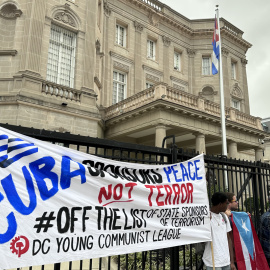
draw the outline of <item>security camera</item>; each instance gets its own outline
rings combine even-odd
[[[264,144],[264,140],[261,140],[261,144]]]

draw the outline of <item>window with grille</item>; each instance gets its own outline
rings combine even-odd
[[[147,40],[147,57],[153,60],[157,59],[156,58],[155,53],[156,55],[156,42],[151,40]]]
[[[181,61],[180,57],[180,53],[176,52],[174,52],[174,70],[176,70],[180,71],[181,69],[181,64],[180,60]]]
[[[116,71],[114,71],[113,74],[113,98],[112,103],[114,104],[119,102],[123,100],[124,100],[125,96],[126,88],[126,75],[127,74]]]
[[[116,27],[116,44],[117,44],[123,47],[126,47],[126,31],[127,31],[126,27],[122,26],[117,24]]]
[[[233,62],[231,64],[231,75],[232,79],[236,79],[236,64],[237,63]]]
[[[70,31],[55,25],[51,25],[51,32],[50,36],[48,56],[47,71],[47,80],[59,84],[67,86],[73,88],[74,86],[75,52],[76,54],[76,34]]]
[[[231,102],[231,106],[236,109],[239,110],[240,110],[240,101],[236,99],[232,99]]]
[[[202,75],[210,75],[211,73],[211,58],[209,57],[203,57],[202,60]]]

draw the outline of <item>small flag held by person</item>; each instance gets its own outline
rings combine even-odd
[[[218,73],[219,59],[219,51],[220,41],[219,37],[218,24],[216,16],[215,19],[215,26],[213,35],[212,44],[213,48],[212,59],[212,74],[214,75]]]
[[[238,270],[244,270],[248,269],[255,270],[264,270],[269,269],[268,264],[263,251],[250,217],[246,212],[236,212],[232,211],[232,228],[233,232],[235,253],[237,265]]]

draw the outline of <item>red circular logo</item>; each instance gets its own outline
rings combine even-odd
[[[27,252],[29,248],[29,239],[24,236],[20,236],[16,237],[11,241],[10,248],[12,252],[13,253],[17,254],[19,258],[22,254],[23,254]]]

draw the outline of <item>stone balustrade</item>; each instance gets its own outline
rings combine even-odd
[[[212,116],[220,117],[220,104],[207,100],[198,96],[193,95],[175,88],[169,86],[163,83],[159,83],[158,85],[152,87],[138,93],[133,96],[126,99],[105,109],[105,119],[108,120],[141,107],[153,101],[158,100],[164,100],[176,104],[183,106],[182,108],[192,109],[206,113]],[[260,118],[249,115],[239,111],[233,108],[229,108],[225,107],[225,114],[229,121],[236,122],[240,124],[262,130],[262,127],[260,122]]]
[[[221,29],[222,27],[222,26],[228,31],[232,34],[239,37],[242,37],[243,33],[243,31],[242,31],[224,19],[223,18],[219,21],[221,21]]]
[[[140,0],[143,2],[154,8],[159,11],[161,11],[163,6],[162,3],[159,2],[155,0]]]
[[[109,107],[105,110],[106,115],[105,118],[108,119],[112,118],[125,112],[127,112],[133,110],[153,101],[155,95],[155,91],[154,87],[151,87],[132,96],[116,104]]]
[[[63,99],[79,102],[80,102],[81,95],[81,91],[70,88],[66,86],[56,84],[51,82],[45,81],[42,84],[42,93],[44,93],[47,95],[49,95],[59,97]]]

